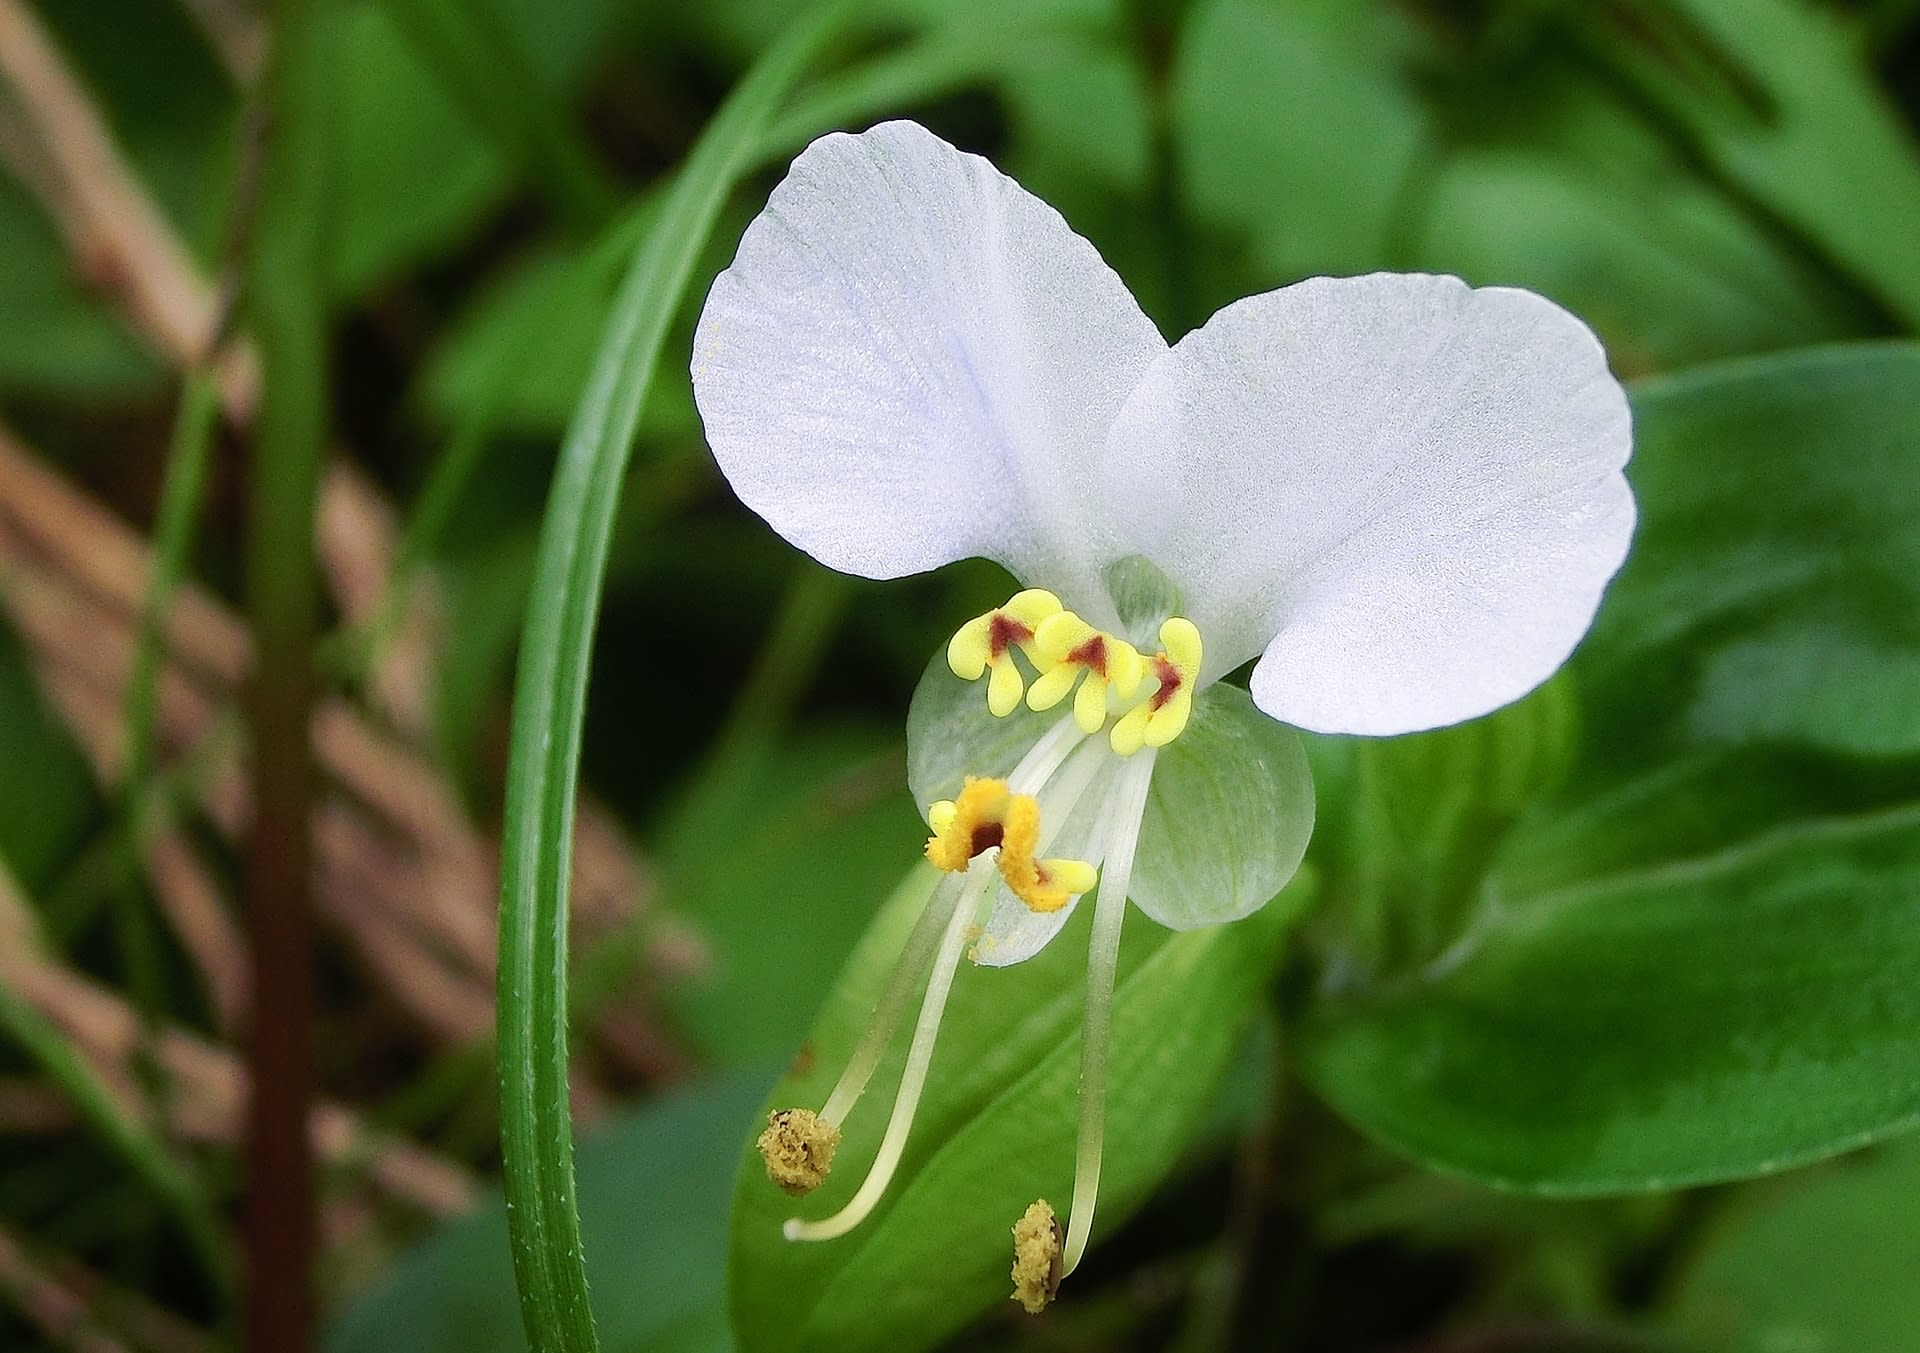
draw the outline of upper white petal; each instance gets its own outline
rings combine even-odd
[[[1139,377],[1167,347],[1118,277],[1057,213],[978,156],[962,153],[911,122],[890,122],[858,135],[828,134],[801,153],[710,292],[696,335],[691,375],[712,452],[738,496],[785,537],[830,567],[871,577],[895,577],[976,554],[996,559],[1020,576],[1088,605],[1089,549],[1082,526],[1109,425]]]
[[[1596,339],[1582,322],[1538,295],[1508,288],[1471,289],[1452,277],[1380,274],[1350,279],[1316,279],[1229,305],[1171,350],[1145,376],[1115,423],[1103,485],[1116,526],[1171,576],[1206,641],[1209,678],[1262,653],[1250,686],[1260,708],[1283,721],[1318,731],[1386,735],[1436,727],[1481,715],[1520,696],[1552,674],[1583,635],[1631,537],[1635,508],[1622,472],[1631,448],[1629,407]]]

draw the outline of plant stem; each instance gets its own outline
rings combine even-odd
[[[313,1187],[308,1121],[313,1089],[311,932],[313,643],[318,619],[314,524],[327,421],[327,373],[322,226],[328,200],[331,118],[337,103],[326,0],[285,0],[278,6],[264,93],[267,121],[257,222],[249,258],[247,312],[260,355],[263,383],[249,497],[246,583],[256,658],[247,707],[253,754],[254,813],[244,863],[253,988],[247,1055],[253,1085],[248,1110],[247,1256],[248,1260],[247,1347],[262,1353],[300,1353],[310,1346],[312,1321]]]

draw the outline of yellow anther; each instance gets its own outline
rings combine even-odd
[[[819,1187],[828,1176],[842,1134],[837,1127],[803,1107],[772,1112],[766,1128],[755,1143],[763,1156],[769,1179],[790,1195],[801,1196]]]
[[[957,801],[939,801],[930,808],[929,819],[934,832],[925,849],[926,858],[936,867],[947,872],[963,872],[974,857],[985,850],[1002,845],[1010,802],[1017,797],[1010,794],[1005,780],[968,776]]]
[[[1028,589],[1014,595],[1005,605],[969,621],[952,636],[947,649],[948,664],[955,675],[970,682],[989,672],[988,703],[992,714],[1003,718],[1019,706],[1026,684],[1013,656],[1015,647],[1025,649],[1031,659],[1037,627],[1046,619],[1063,611],[1059,597],[1043,589]]]
[[[1012,1228],[1015,1256],[1010,1275],[1014,1286],[1013,1296],[1029,1314],[1038,1314],[1056,1297],[1063,1275],[1062,1251],[1063,1233],[1051,1206],[1043,1199],[1032,1203]]]
[[[1065,907],[1072,897],[1090,891],[1097,881],[1097,871],[1087,862],[1068,859],[1036,859],[1040,826],[1039,804],[1032,796],[1011,793],[1002,779],[968,777],[957,801],[937,801],[928,811],[933,834],[926,846],[926,858],[938,868],[950,872],[964,871],[974,857],[987,850],[998,848],[997,866],[1011,891],[1034,912],[1053,912]]]
[[[1202,662],[1202,642],[1197,628],[1187,619],[1175,617],[1163,622],[1158,635],[1163,649],[1147,662],[1148,672],[1158,682],[1154,693],[1119,719],[1110,735],[1111,747],[1120,755],[1132,755],[1144,746],[1161,747],[1173,741],[1183,731],[1191,716],[1192,698]]]
[[[1011,892],[1035,913],[1050,913],[1064,908],[1073,897],[1090,890],[1097,880],[1097,871],[1087,862],[1064,859],[1035,859],[1039,834],[1039,812],[1037,802],[1029,796],[1015,795],[1010,800],[997,865]]]
[[[1037,628],[1034,642],[1029,651],[1042,673],[1026,694],[1029,707],[1037,711],[1050,709],[1061,701],[1084,672],[1074,706],[1075,721],[1084,733],[1096,732],[1106,723],[1109,688],[1123,699],[1132,697],[1146,673],[1146,661],[1130,643],[1094,628],[1072,612],[1062,611],[1044,619]]]

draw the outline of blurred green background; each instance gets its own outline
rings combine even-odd
[[[994,160],[1091,238],[1171,338],[1230,300],[1313,274],[1424,269],[1537,289],[1590,322],[1636,393],[1646,533],[1581,665],[1492,730],[1371,748],[1317,742],[1323,892],[1177,1164],[1044,1319],[958,1310],[957,1347],[1887,1353],[1920,1347],[1920,1153],[1900,1141],[1753,1182],[1663,1190],[1655,1168],[1556,1191],[1629,1195],[1548,1202],[1483,1187],[1566,1124],[1510,1142],[1378,1088],[1411,1046],[1388,1014],[1342,1021],[1340,994],[1420,970],[1459,938],[1492,888],[1518,897],[1701,857],[1803,822],[1871,821],[1920,800],[1920,350],[1898,340],[1920,328],[1920,5],[1906,0],[1194,0],[891,0],[862,7],[798,90],[708,243],[659,366],[621,500],[587,715],[572,992],[582,1215],[603,1340],[619,1351],[727,1348],[728,1202],[757,1106],[925,834],[904,787],[904,716],[916,679],[956,623],[1004,597],[1005,576],[979,563],[884,586],[826,574],[733,501],[706,454],[685,371],[697,304],[789,156],[817,132],[905,115]],[[237,890],[248,772],[234,713],[245,657],[241,529],[256,386],[241,342],[202,362],[257,214],[258,85],[273,15],[249,0],[0,0],[0,1231],[0,1347],[199,1351],[229,1343],[247,974]],[[716,105],[800,8],[783,0],[337,0],[326,258],[331,428],[316,536],[325,590],[315,798],[322,1341],[334,1353],[523,1347],[502,1222],[492,1040],[494,876],[514,662],[547,486],[625,267]],[[1861,1005],[1824,1034],[1879,1095],[1852,1132],[1810,1127],[1791,1165],[1920,1119],[1916,870],[1830,911],[1871,971],[1829,966]],[[1673,998],[1648,1030],[1570,1024],[1547,1058],[1671,1064],[1665,1095],[1687,1080],[1695,1044],[1743,1056],[1747,1034]],[[159,644],[152,756],[131,757],[129,684],[156,535],[187,564]],[[1525,954],[1432,1014],[1451,1056],[1470,1057],[1496,1011],[1547,1028]],[[203,481],[169,537],[159,509],[185,378],[220,407]],[[1754,1054],[1756,1085],[1843,1099],[1789,1040]],[[1766,1008],[1771,977],[1757,948],[1743,983]],[[1756,1174],[1745,1156],[1680,1181]],[[1746,928],[1734,888],[1713,927]],[[1689,964],[1726,952],[1706,929]]]

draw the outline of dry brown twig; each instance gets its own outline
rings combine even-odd
[[[147,1099],[141,1093],[132,1067],[147,1044],[138,1016],[118,996],[57,961],[39,944],[32,911],[9,878],[0,872],[0,983],[54,1024],[88,1060],[100,1080],[114,1091],[124,1113],[135,1119],[145,1116]],[[366,1174],[391,1195],[441,1215],[462,1209],[472,1196],[474,1183],[463,1169],[412,1143],[371,1134],[348,1109],[324,1101],[314,1107],[310,1127],[317,1152],[330,1163]],[[240,1138],[246,1090],[246,1073],[235,1055],[183,1030],[163,1029],[151,1047],[176,1091],[169,1098],[169,1130],[185,1139],[232,1145]]]
[[[78,1353],[131,1353],[127,1346],[101,1328],[92,1313],[91,1304],[35,1261],[24,1244],[4,1229],[0,1229],[0,1286],[12,1296],[14,1305],[51,1343]]]
[[[184,369],[199,360],[218,323],[218,298],[118,150],[104,119],[20,0],[0,0],[6,21],[0,24],[0,75],[31,66],[37,74],[15,90],[45,156],[59,170],[49,177],[62,199],[45,204],[57,218],[72,221],[67,238],[76,258],[111,257],[111,277],[126,284],[112,290],[136,329],[161,353]],[[348,618],[371,616],[391,575],[394,531],[391,515],[365,481],[335,463],[323,486],[317,539]],[[588,801],[581,805],[575,851],[575,907],[585,935],[618,928],[629,920],[645,887],[617,827]],[[429,704],[425,691],[433,643],[432,606],[412,605],[369,685],[380,707],[404,731],[417,736],[424,730]],[[66,520],[46,534],[77,541],[106,522],[117,529],[106,559],[66,558],[101,596],[123,601],[145,589],[146,561],[143,545],[107,514],[76,496],[42,492],[35,510],[58,507]],[[236,686],[245,667],[245,640],[238,623],[220,618],[204,597],[184,588],[168,633],[169,649],[189,664],[206,659],[228,687]],[[223,406],[234,424],[246,425],[257,401],[257,367],[243,344],[233,346],[219,370]],[[231,37],[254,22],[228,0],[212,0],[211,7]],[[664,953],[698,954],[691,938],[666,925]],[[443,844],[470,835],[456,807],[450,817],[458,830],[437,836]],[[359,783],[377,788],[381,777],[368,775]],[[438,803],[426,815],[446,820]]]

